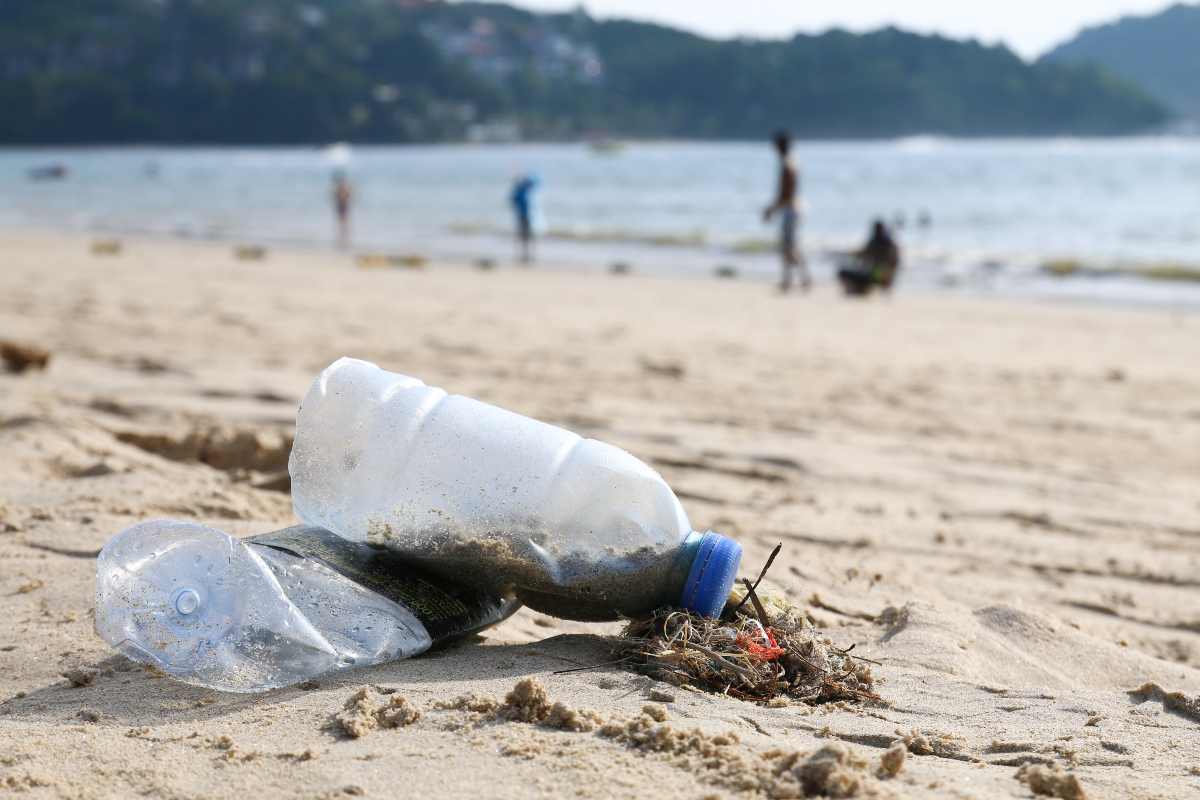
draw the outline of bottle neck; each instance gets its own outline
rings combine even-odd
[[[667,584],[670,588],[669,592],[670,602],[673,604],[677,603],[687,584],[695,558],[699,552],[700,546],[705,534],[697,531],[691,531],[682,541],[672,564]]]
[[[740,565],[742,548],[734,539],[712,531],[701,534],[694,533],[684,541],[683,554],[690,558],[690,567],[677,602],[679,606],[691,612],[712,618],[719,617],[725,606]]]

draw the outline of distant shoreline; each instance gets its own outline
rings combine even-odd
[[[1079,267],[1074,270],[1063,267],[1070,261],[1049,262],[1046,271],[1055,290],[991,292],[980,286],[918,284],[903,274],[896,294],[927,298],[946,297],[1021,304],[1054,305],[1135,310],[1161,310],[1200,315],[1200,275],[1185,267],[1188,276],[1165,276],[1155,280],[1134,278],[1129,270]],[[149,231],[79,230],[32,226],[0,226],[0,249],[6,237],[74,240],[81,250],[117,241],[122,255],[127,244],[135,248],[139,242],[159,246],[175,244],[224,253],[236,259],[238,249],[263,249],[263,257],[270,258],[271,251],[310,258],[343,260],[352,269],[360,258],[417,262],[389,267],[379,263],[371,269],[451,269],[461,271],[480,269],[479,258],[407,251],[403,248],[352,247],[344,251],[316,240],[189,236]],[[671,281],[714,281],[770,287],[776,279],[775,273],[740,272],[732,276],[720,276],[711,271],[699,272],[676,269],[636,270],[637,277]],[[1098,294],[1085,291],[1088,281],[1112,280],[1178,290],[1179,296],[1169,297],[1162,293],[1145,297],[1127,297],[1112,293]],[[590,265],[546,260],[536,264],[531,272],[564,273],[604,277],[613,271]],[[486,269],[530,273],[530,269],[504,259],[495,259]],[[822,281],[818,270],[818,284],[831,284],[828,276]],[[1058,263],[1059,274],[1055,277],[1053,264]],[[1077,271],[1077,277],[1067,277]]]
[[[268,150],[322,150],[333,144],[346,144],[356,149],[459,147],[466,149],[574,145],[587,148],[590,142],[586,138],[542,139],[533,138],[514,141],[492,141],[476,142],[460,139],[409,141],[348,140],[343,142],[309,140],[288,142],[238,141],[101,140],[86,142],[45,142],[0,141],[0,152],[66,150],[145,150],[156,149],[205,150],[263,149]],[[1137,133],[1091,134],[1034,134],[1004,133],[969,135],[926,132],[891,136],[851,135],[834,137],[797,135],[794,140],[803,144],[879,144],[929,141],[952,144],[956,143],[1113,142],[1136,141],[1200,141],[1200,127],[1187,130],[1156,130]],[[621,144],[641,146],[700,145],[761,145],[767,138],[646,137],[634,136],[616,138]]]
[[[469,264],[483,260],[504,265],[514,254],[508,188],[517,171],[535,169],[545,177],[545,222],[538,260],[560,270],[707,277],[720,270],[762,284],[778,279],[777,227],[762,223],[761,206],[774,174],[770,151],[762,141],[736,143],[644,141],[629,143],[617,154],[594,153],[585,145],[461,145],[193,148],[136,146],[107,148],[0,149],[0,227],[69,230],[96,237],[133,236],[326,249],[335,237],[328,187],[332,169],[348,169],[355,188],[351,239],[358,251]],[[1187,178],[1200,164],[1200,139],[1149,137],[973,141],[920,136],[878,143],[804,142],[798,148],[809,211],[801,242],[819,281],[831,282],[840,254],[855,249],[874,217],[895,226],[904,256],[902,291],[1089,299],[1111,304],[1200,305],[1196,248],[1200,225],[1188,209],[1194,188]],[[48,179],[30,180],[36,168]]]

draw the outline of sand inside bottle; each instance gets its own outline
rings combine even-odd
[[[557,617],[588,622],[638,617],[677,602],[688,565],[680,563],[679,544],[668,546],[643,546],[627,552],[611,546],[602,552],[562,549],[540,524],[521,520],[471,529],[451,524],[440,524],[413,531],[377,519],[369,522],[367,542],[393,551],[431,571],[480,588],[511,593],[530,608]]]

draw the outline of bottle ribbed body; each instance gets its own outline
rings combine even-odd
[[[677,557],[692,528],[676,496],[655,470],[619,448],[468,398],[452,394],[362,361],[342,358],[321,373],[301,405],[290,464],[294,507],[302,519],[351,539],[384,546],[439,572],[489,587],[508,586],[530,606],[565,617],[600,619],[647,610],[676,598],[682,581]]]

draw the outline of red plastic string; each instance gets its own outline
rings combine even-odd
[[[778,646],[777,641],[771,631],[767,628],[766,633],[770,646],[765,646],[754,641],[744,633],[737,636],[736,642],[739,647],[757,659],[765,661],[774,661],[786,653],[785,649]]]

